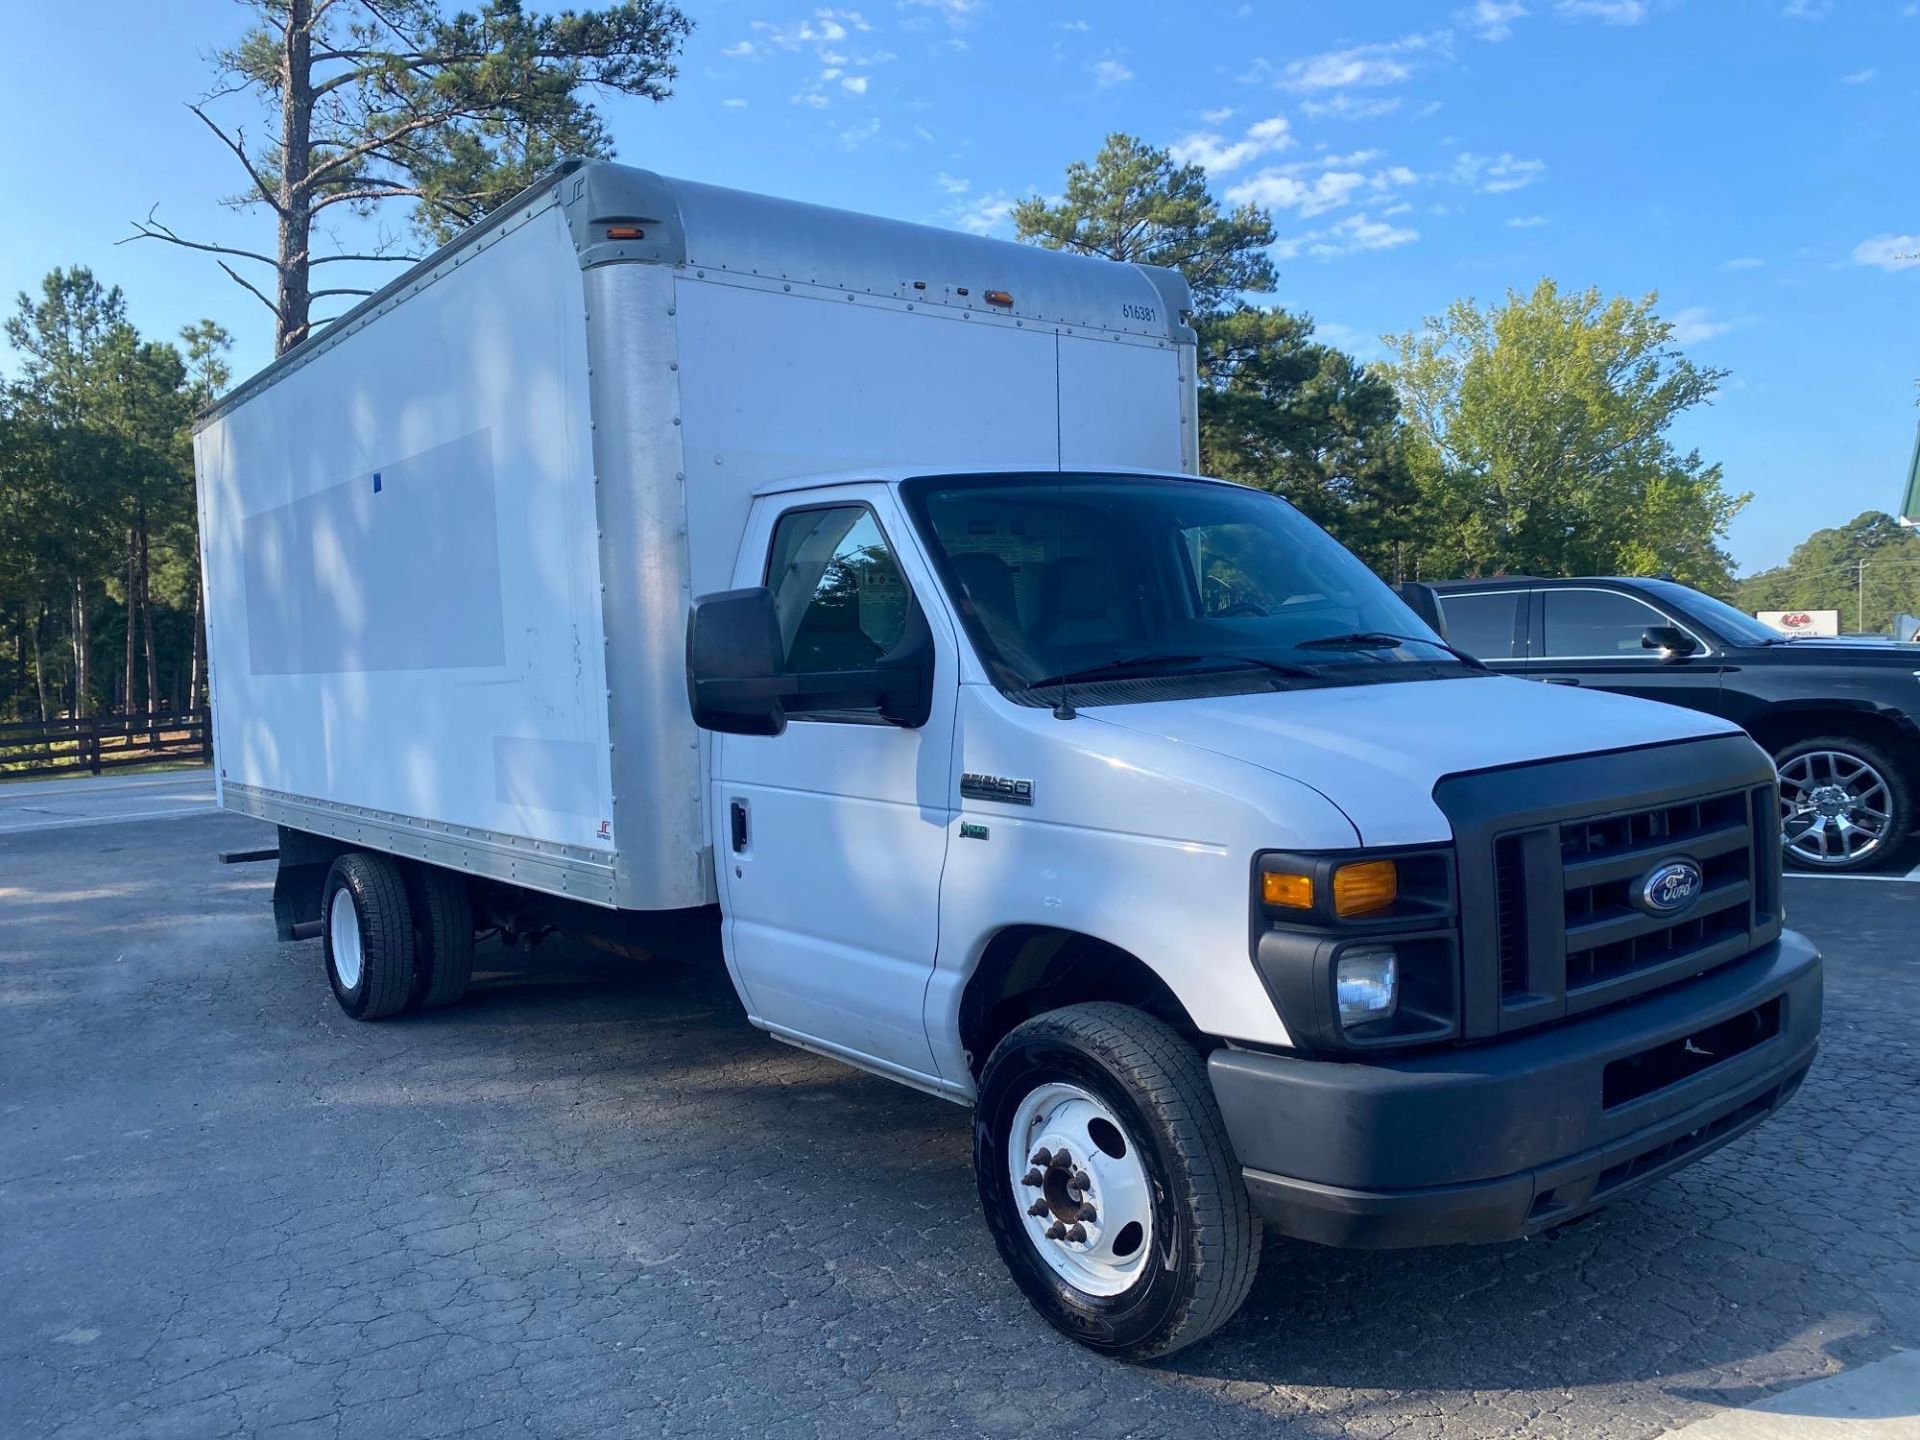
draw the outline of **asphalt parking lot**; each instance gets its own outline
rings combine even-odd
[[[1788,889],[1793,921],[1828,954],[1826,1046],[1804,1090],[1777,1120],[1664,1183],[1549,1239],[1501,1247],[1353,1255],[1273,1240],[1250,1303],[1220,1336],[1154,1367],[1122,1368],[1076,1348],[1039,1324],[1007,1282],[975,1206],[965,1111],[770,1042],[746,1025],[722,975],[620,961],[559,941],[526,958],[489,947],[471,1000],[425,1018],[365,1026],[340,1015],[323,981],[318,942],[276,945],[268,905],[272,866],[221,867],[216,851],[272,842],[268,826],[167,800],[165,784],[137,792],[153,819],[59,809],[30,824],[0,795],[0,1433],[9,1436],[849,1435],[1643,1437],[1783,1391],[1920,1347],[1920,885],[1801,880]]]

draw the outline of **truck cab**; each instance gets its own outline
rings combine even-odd
[[[1564,1223],[1729,1141],[1785,1103],[1812,1062],[1821,1010],[1818,955],[1782,925],[1775,781],[1766,755],[1727,722],[1630,699],[1519,683],[1448,645],[1353,557],[1278,497],[1184,474],[1010,470],[969,474],[861,473],[786,481],[755,496],[730,590],[695,603],[688,641],[690,705],[711,738],[711,806],[728,965],[754,1022],[784,1039],[973,1105],[981,1198],[1010,1267],[1048,1318],[1090,1344],[1140,1354],[1190,1340],[1212,1312],[1147,1258],[1165,1242],[1194,1259],[1192,1286],[1258,1251],[1259,1219],[1309,1241],[1367,1247],[1513,1239]],[[1116,1058],[1160,1056],[1150,1082]]]

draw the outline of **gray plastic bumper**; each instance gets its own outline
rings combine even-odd
[[[1276,1229],[1298,1238],[1357,1249],[1510,1240],[1553,1226],[1689,1163],[1761,1122],[1795,1092],[1816,1052],[1822,1001],[1821,956],[1803,936],[1788,932],[1753,955],[1693,980],[1588,1016],[1501,1041],[1360,1061],[1310,1059],[1222,1048],[1209,1057],[1209,1074],[1253,1199]],[[1750,1024],[1759,1038],[1725,1059],[1704,1060],[1686,1042],[1717,1027]],[[1670,1062],[1699,1068],[1647,1090],[1644,1067]]]

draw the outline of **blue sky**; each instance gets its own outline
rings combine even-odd
[[[833,9],[781,0],[682,0],[697,25],[671,102],[608,104],[621,158],[662,171],[923,221],[1003,233],[1010,198],[1057,191],[1064,167],[1122,128],[1206,163],[1218,192],[1275,209],[1280,303],[1313,313],[1324,335],[1374,359],[1382,332],[1404,330],[1463,294],[1488,300],[1542,277],[1637,295],[1656,289],[1690,356],[1733,372],[1715,406],[1686,421],[1681,439],[1725,466],[1729,488],[1756,494],[1731,537],[1742,570],[1778,562],[1808,530],[1896,504],[1914,433],[1920,327],[1920,206],[1920,4],[1905,0],[1493,0],[1429,4],[1318,0],[1173,6],[1128,0],[875,0]],[[157,244],[114,245],[150,207],[182,233],[271,249],[268,217],[231,215],[216,203],[237,184],[233,160],[181,105],[207,88],[206,51],[236,36],[244,12],[231,0],[111,0],[106,4],[12,0],[0,49],[0,154],[12,199],[0,208],[0,294],[11,295],[57,264],[85,263],[126,289],[135,321],[156,336],[208,314],[235,331],[242,374],[269,357],[270,316],[205,260]]]

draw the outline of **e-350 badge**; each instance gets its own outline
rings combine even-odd
[[[962,798],[1031,806],[1033,802],[1033,782],[1028,779],[1015,779],[976,773],[963,773],[960,786]]]

